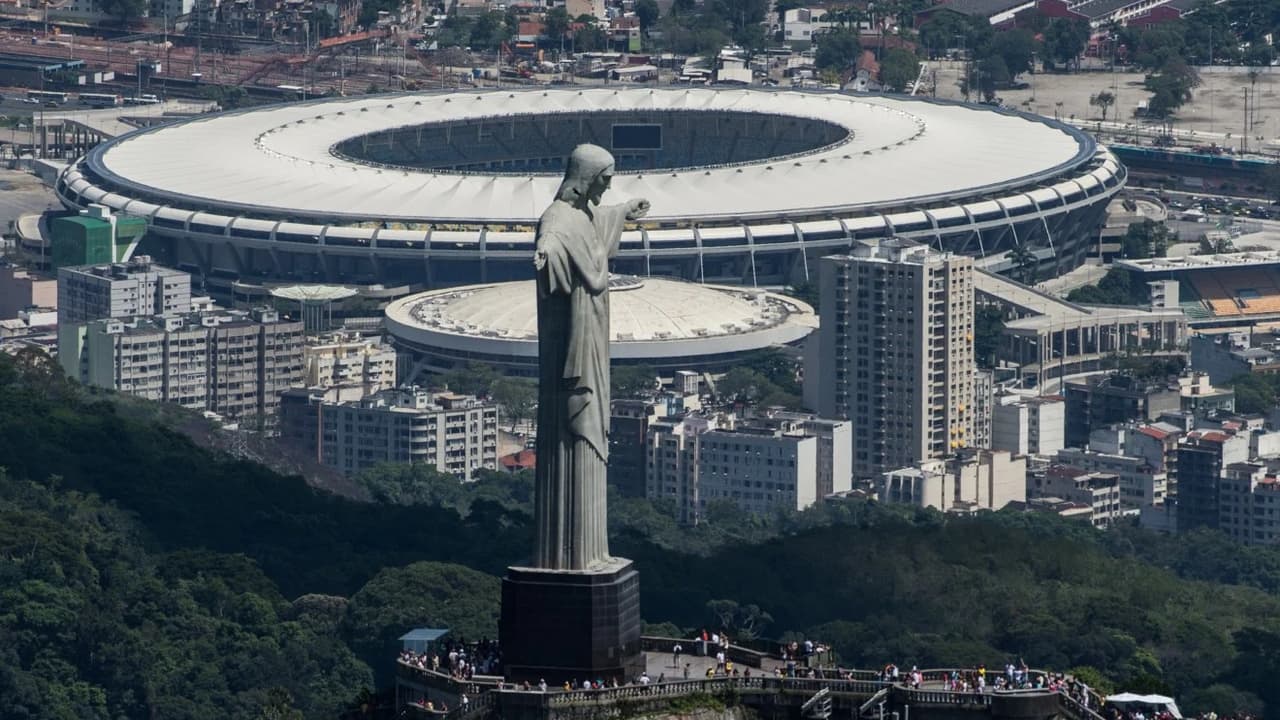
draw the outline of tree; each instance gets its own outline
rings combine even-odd
[[[529,417],[537,401],[537,389],[535,384],[530,380],[522,378],[500,378],[492,384],[490,392],[492,398],[497,404],[501,413],[511,424],[512,432],[515,432],[519,422]]]
[[[127,25],[129,20],[140,17],[147,8],[147,0],[104,0],[98,5],[104,12],[117,18],[121,26]]]
[[[1130,224],[1121,240],[1122,256],[1131,259],[1141,259],[1166,256],[1169,245],[1176,241],[1176,235],[1172,234],[1164,224],[1147,219],[1141,222]]]
[[[1201,80],[1196,70],[1189,66],[1181,57],[1172,57],[1161,66],[1158,72],[1147,76],[1145,86],[1151,95],[1148,105],[1148,111],[1153,117],[1167,119],[1191,99],[1193,89],[1199,86]]]
[[[993,55],[978,62],[975,72],[977,88],[984,101],[991,102],[995,101],[997,88],[1010,82],[1011,74],[1003,58],[997,55]],[[965,91],[967,96],[969,91],[966,86]]]
[[[1044,33],[1044,44],[1047,55],[1057,64],[1069,69],[1073,63],[1078,66],[1079,58],[1086,49],[1091,33],[1089,21],[1085,19],[1057,19],[1050,23]]]
[[[397,652],[396,637],[414,627],[450,628],[452,635],[473,639],[496,636],[499,605],[500,583],[497,578],[459,565],[435,562],[418,562],[407,566],[383,569],[351,597],[345,630],[359,654],[382,665]]]
[[[1097,107],[1102,111],[1102,122],[1106,121],[1108,110],[1116,101],[1115,95],[1110,90],[1104,90],[1090,97],[1090,105]]]
[[[651,392],[657,387],[657,374],[653,367],[648,365],[626,365],[613,368],[611,372],[611,390],[614,398],[635,398]]]
[[[919,78],[920,62],[914,53],[908,50],[900,48],[890,48],[881,60],[880,79],[882,86],[894,92],[903,92]]]
[[[545,13],[543,21],[544,27],[544,35],[550,43],[557,46],[569,31],[570,19],[564,6],[557,6]]]
[[[658,19],[660,15],[660,11],[656,0],[637,0],[635,4],[635,11],[643,34],[647,35],[649,30]]]
[[[479,396],[488,396],[493,385],[502,376],[493,366],[483,363],[470,362],[465,365],[433,378],[431,383],[432,387],[446,388],[451,391],[463,394]]]
[[[337,27],[335,19],[328,11],[323,8],[319,8],[312,13],[311,20],[314,26],[317,39],[331,37],[336,33]]]
[[[1023,73],[1030,71],[1037,47],[1035,38],[1031,31],[1024,29],[1014,29],[1000,32],[995,35],[991,43],[989,54],[999,56],[1003,61],[1012,79]]]
[[[1035,284],[1038,260],[1032,248],[1024,243],[1019,243],[1009,251],[1008,257],[1014,266],[1014,273],[1021,282],[1028,285]]]
[[[861,52],[861,46],[858,33],[843,29],[839,29],[820,35],[815,56],[815,63],[819,69],[833,70],[839,74],[851,68]]]
[[[966,16],[943,9],[932,14],[919,30],[919,36],[922,43],[930,52],[930,56],[935,58],[950,49],[964,46],[970,48],[974,47],[967,42],[971,26]]]
[[[774,10],[777,15],[777,23],[780,27],[785,25],[785,16],[788,11],[801,8],[805,6],[804,0],[776,0],[774,3]]]

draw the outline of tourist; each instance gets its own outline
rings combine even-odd
[[[673,667],[679,667],[680,656],[683,650],[682,645],[678,642],[673,645]]]
[[[538,688],[540,692],[546,692],[548,688],[545,678],[541,678],[538,684]],[[465,695],[463,695],[464,704],[465,706]]]

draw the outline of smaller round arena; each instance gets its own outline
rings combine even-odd
[[[611,357],[615,364],[649,365],[658,370],[720,371],[731,367],[745,355],[767,347],[800,344],[818,327],[813,307],[793,298],[759,289],[709,285],[655,277],[613,276],[610,281]],[[513,375],[537,376],[536,282],[518,281],[429,291],[398,300],[386,308],[386,327],[398,346],[412,353],[419,363],[418,370],[443,373],[469,362],[484,362]]]

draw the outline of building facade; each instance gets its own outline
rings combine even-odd
[[[102,319],[185,313],[191,311],[191,280],[189,274],[153,264],[148,256],[138,256],[128,262],[94,266],[66,267],[58,269],[57,298],[60,323],[81,323]]]
[[[1021,503],[1026,501],[1026,458],[1012,455],[1007,451],[975,450],[971,449],[945,459],[926,460],[915,466],[889,471],[881,475],[876,484],[877,496],[881,502],[912,505],[918,507],[929,507],[942,511],[998,510],[1011,503]]]
[[[303,350],[304,371],[303,381],[307,387],[325,388],[339,386],[359,387],[367,395],[381,390],[397,387],[397,355],[393,347],[379,340],[346,333],[332,333],[308,340]]]
[[[821,301],[817,374],[806,374],[806,383],[817,382],[821,392],[813,393],[821,416],[848,419],[853,427],[853,477],[874,481],[882,472],[915,465],[971,445],[975,436],[973,323],[974,319],[973,263],[969,257],[939,253],[900,239],[855,241],[849,255],[824,257],[821,267]]]
[[[269,424],[278,406],[280,393],[302,381],[302,324],[280,320],[276,311],[263,309],[250,312],[218,311],[177,315],[97,320],[85,323],[60,323],[58,338],[58,359],[65,372],[82,383],[219,414],[228,419]]]
[[[418,463],[430,465],[463,481],[472,481],[477,470],[497,468],[498,426],[496,405],[470,396],[442,392],[436,393],[413,387],[380,391],[355,401],[334,401],[326,390],[296,389],[284,395],[281,413],[281,437],[313,453],[318,462],[348,474],[353,474],[382,463]]]
[[[1177,384],[1172,387],[1165,381],[1147,381],[1123,374],[1090,376],[1080,381],[1069,381],[1064,384],[1064,393],[1066,400],[1066,430],[1065,441],[1067,446],[1082,447],[1088,442],[1091,430],[1110,424],[1131,421],[1155,420],[1164,412],[1181,410],[1181,398]]]
[[[1008,451],[1016,455],[1052,455],[1064,447],[1065,417],[1065,402],[1061,396],[1030,396],[1017,393],[1003,393],[995,397],[992,410],[991,448]]]

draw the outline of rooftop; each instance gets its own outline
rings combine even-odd
[[[399,127],[507,116],[632,111],[746,112],[804,119],[836,125],[850,131],[842,140],[797,157],[775,158],[727,165],[617,174],[613,183],[617,197],[645,197],[651,201],[654,219],[770,217],[970,198],[1054,177],[1093,159],[1098,148],[1086,135],[1053,120],[968,105],[923,99],[742,89],[654,88],[622,90],[610,88],[489,91],[338,98],[218,114],[142,130],[94,149],[85,164],[122,194],[148,196],[129,212],[145,213],[152,202],[262,214],[389,222],[463,222],[480,220],[532,223],[551,199],[560,179],[556,173],[505,175],[382,167],[336,156],[333,148],[346,140]]]

